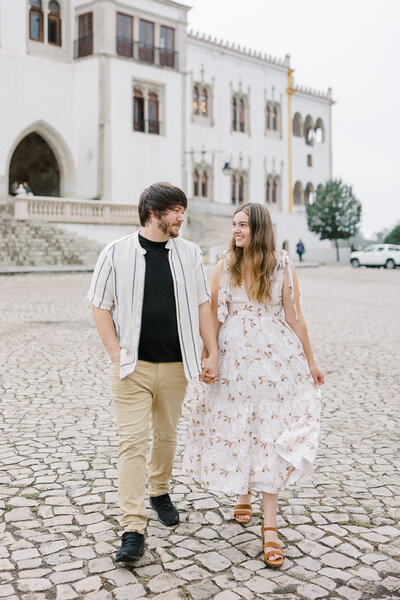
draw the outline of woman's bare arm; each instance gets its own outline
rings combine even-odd
[[[291,262],[293,277],[293,290],[298,318],[296,320],[296,314],[290,296],[288,273],[285,271],[282,293],[282,298],[285,317],[286,321],[297,336],[301,343],[309,365],[310,371],[316,385],[323,385],[324,381],[324,376],[322,372],[316,364],[313,354],[307,328],[304,317],[301,311],[298,278],[295,269]]]

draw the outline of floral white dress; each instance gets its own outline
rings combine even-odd
[[[282,292],[285,270],[287,273],[291,300],[296,311],[293,289],[293,277],[288,254],[284,250],[278,258],[272,280],[271,300],[268,305],[250,301],[243,287],[230,287],[226,267],[222,273],[218,298],[218,319],[222,323],[218,336],[220,381],[203,386],[203,393],[192,416],[183,461],[184,472],[200,482],[202,487],[230,494],[246,494],[251,487],[269,493],[277,493],[309,471],[315,459],[318,441],[321,403],[319,391],[314,385],[302,346],[297,336],[285,321],[282,300]]]

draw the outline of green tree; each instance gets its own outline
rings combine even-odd
[[[398,225],[384,238],[384,243],[400,245],[400,225]]]
[[[339,261],[339,253],[338,240],[351,238],[358,230],[358,226],[361,218],[361,203],[353,196],[352,187],[344,184],[341,179],[334,179],[327,182],[324,188],[317,190],[315,201],[306,207],[307,217],[307,224],[310,231],[319,235],[321,240],[325,239],[334,240],[336,247],[337,261]]]

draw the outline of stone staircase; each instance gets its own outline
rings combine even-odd
[[[94,266],[101,248],[99,244],[72,233],[66,232],[51,224],[35,221],[25,221],[17,220],[4,208],[0,208],[0,267],[23,266],[68,265],[81,265]]]
[[[191,240],[200,246],[203,252],[205,263],[209,262],[213,264],[217,262],[221,254],[228,249],[230,241],[232,237],[232,217],[193,213],[189,212],[186,220],[187,224],[184,236]]]

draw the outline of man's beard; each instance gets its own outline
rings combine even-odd
[[[179,232],[180,226],[176,225],[178,228],[178,232],[177,232],[171,228],[174,226],[169,225],[161,218],[159,221],[158,226],[161,231],[166,235],[169,235],[170,238],[175,238],[179,236]]]

